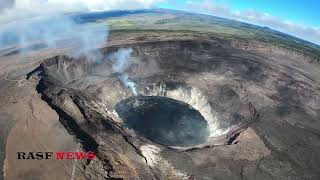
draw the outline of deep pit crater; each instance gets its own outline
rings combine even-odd
[[[116,104],[115,109],[121,119],[122,118],[126,127],[130,128],[157,143],[169,146],[177,146],[184,147],[198,145],[206,142],[209,135],[209,130],[207,122],[199,112],[188,104],[180,101],[165,97],[155,96],[142,96],[134,96],[123,100]]]
[[[40,79],[37,89],[42,95],[43,99],[59,108],[81,127],[87,129],[90,133],[110,130],[115,133],[119,133],[125,136],[130,136],[133,131],[139,136],[132,136],[136,139],[143,137],[156,143],[180,150],[185,150],[215,145],[223,145],[232,144],[238,135],[247,128],[249,124],[259,117],[249,100],[245,88],[241,84],[239,78],[244,78],[247,71],[240,71],[239,67],[254,66],[250,64],[245,64],[243,59],[235,59],[226,62],[226,57],[215,56],[217,52],[222,50],[214,48],[204,51],[197,41],[172,41],[166,42],[143,43],[131,45],[132,50],[125,62],[127,63],[123,71],[114,71],[114,65],[108,58],[112,54],[128,47],[109,47],[103,52],[105,57],[101,62],[88,61],[85,57],[75,58],[64,55],[60,55],[46,60],[36,69],[28,74],[28,78],[34,75],[34,79]],[[135,96],[128,84],[134,84],[134,88],[139,95]],[[227,69],[232,73],[225,73]],[[65,128],[70,128],[67,123]],[[118,77],[128,77],[122,79]]]

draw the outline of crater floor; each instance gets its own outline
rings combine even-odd
[[[206,142],[209,135],[208,125],[206,121],[199,112],[187,104],[169,98],[153,96],[136,96],[124,100],[115,105],[115,109],[120,118],[124,120],[124,125],[129,128],[133,129],[150,139],[158,143],[170,146],[191,146],[201,144]]]

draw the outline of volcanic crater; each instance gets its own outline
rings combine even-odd
[[[179,149],[187,149],[228,143],[232,137],[245,129],[249,123],[257,119],[258,115],[252,104],[244,98],[245,94],[238,94],[231,85],[218,84],[214,82],[218,76],[227,77],[225,70],[229,68],[230,72],[236,71],[239,76],[249,76],[247,69],[253,66],[257,66],[256,63],[250,64],[241,62],[241,58],[235,61],[227,60],[218,54],[226,54],[224,49],[208,42],[186,41],[173,41],[171,42],[149,43],[133,44],[129,46],[134,48],[134,53],[130,59],[130,67],[126,71],[131,80],[136,84],[138,95],[133,94],[128,87],[120,79],[119,73],[113,73],[108,55],[118,49],[122,49],[127,47],[114,47],[106,49],[104,53],[106,58],[98,62],[89,61],[86,57],[75,59],[68,56],[62,55],[46,60],[38,69],[43,75],[38,88],[40,93],[54,100],[63,101],[55,105],[59,107],[64,104],[64,111],[72,112],[71,103],[66,102],[66,96],[73,98],[73,94],[77,94],[83,105],[98,107],[95,111],[106,117],[111,117],[112,121],[120,122],[121,126],[136,130],[139,134],[143,134],[151,140]],[[242,71],[237,68],[247,66]],[[83,112],[86,107],[79,107]]]
[[[61,122],[70,134],[74,135],[87,151],[92,151],[96,153],[98,162],[92,162],[86,165],[86,170],[91,176],[95,176],[92,169],[96,169],[100,162],[109,177],[136,176],[128,168],[126,163],[117,164],[112,159],[120,158],[117,153],[128,154],[131,163],[139,177],[150,178],[158,177],[165,178],[173,175],[159,173],[173,169],[181,169],[188,174],[195,174],[197,165],[189,162],[188,158],[182,154],[187,152],[191,158],[200,156],[199,151],[207,152],[206,147],[219,147],[225,153],[231,151],[228,146],[242,147],[240,136],[250,125],[261,123],[260,111],[265,115],[280,107],[291,113],[292,109],[285,103],[287,95],[274,93],[274,89],[288,88],[286,82],[297,83],[304,75],[290,76],[283,71],[288,67],[274,65],[272,60],[264,55],[247,51],[219,41],[201,39],[199,40],[176,40],[135,42],[118,45],[111,45],[98,51],[105,57],[98,61],[93,61],[85,57],[73,58],[67,55],[60,55],[47,59],[36,69],[28,74],[28,78],[38,81],[37,90],[45,101],[58,113]],[[128,60],[129,66],[122,73],[114,72],[112,62],[109,55],[125,48],[132,48],[132,53]],[[270,155],[270,151],[263,143],[258,145],[256,140],[251,147],[257,146],[261,149],[252,154],[245,152],[240,156],[233,158],[241,158],[248,159],[257,157],[257,159]],[[273,133],[259,125],[255,125],[259,135],[264,138]],[[121,74],[126,74],[129,80],[133,83],[136,90],[136,95],[121,78]],[[146,152],[159,153],[161,157],[157,161]],[[278,127],[270,120],[264,120],[263,124],[272,127]],[[160,166],[156,168],[153,163],[165,162]],[[203,170],[204,176],[211,177],[209,172]],[[245,139],[243,146],[250,144],[250,140]],[[180,157],[179,162],[174,161],[175,157]],[[274,83],[280,80],[285,84]],[[273,86],[273,90],[268,89],[267,86]],[[300,111],[302,107],[296,106]]]

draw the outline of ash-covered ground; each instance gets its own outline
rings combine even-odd
[[[154,30],[126,30],[122,28],[111,32],[108,42],[94,54],[99,54],[99,60],[88,55],[74,57],[70,55],[70,49],[48,48],[26,53],[17,53],[15,49],[3,51],[0,63],[2,71],[0,91],[1,149],[4,179],[100,179],[113,178],[136,179],[320,179],[320,172],[320,120],[320,72],[317,53],[302,53],[274,43],[231,36],[226,37],[218,34],[178,30],[174,31]],[[19,151],[90,151],[95,152],[96,158],[90,161],[18,160],[15,154]]]

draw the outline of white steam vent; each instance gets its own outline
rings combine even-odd
[[[193,87],[191,88],[185,88],[181,87],[177,89],[171,90],[167,90],[166,86],[167,85],[162,83],[159,85],[154,84],[153,88],[148,91],[145,95],[148,96],[163,96],[171,98],[179,101],[184,102],[190,105],[195,109],[200,112],[207,122],[209,127],[209,137],[215,137],[220,136],[226,134],[229,130],[229,128],[221,128],[219,122],[217,118],[217,112],[214,111],[211,107],[206,97],[202,93],[199,89]]]
[[[128,75],[126,72],[126,70],[130,67],[131,63],[130,59],[131,57],[131,53],[134,51],[130,48],[122,48],[108,56],[110,57],[109,58],[112,62],[113,63],[112,68],[114,72],[115,73],[119,73],[119,78],[122,83],[131,90],[134,95],[138,95],[137,94],[136,86],[134,82],[130,80]]]

